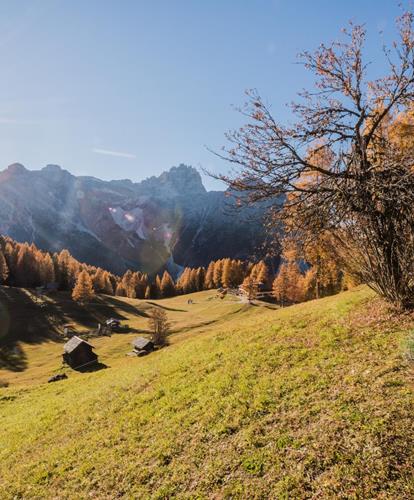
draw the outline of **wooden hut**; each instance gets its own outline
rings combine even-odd
[[[97,362],[98,357],[93,351],[93,346],[84,340],[74,335],[64,346],[63,360],[70,366],[73,368],[79,368]]]
[[[134,349],[134,353],[139,356],[142,356],[151,352],[154,350],[154,343],[150,340],[145,338],[139,337],[133,340],[132,344]]]
[[[111,318],[105,322],[106,327],[108,327],[112,330],[116,331],[116,330],[120,329],[121,325],[121,321],[119,319]]]

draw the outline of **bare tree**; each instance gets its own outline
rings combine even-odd
[[[163,346],[168,344],[168,337],[170,333],[170,326],[166,312],[162,309],[157,308],[153,308],[150,313],[148,322],[149,328],[152,334],[152,340],[156,345]]]
[[[248,91],[248,101],[242,111],[248,122],[243,128],[226,134],[230,144],[220,156],[233,164],[234,168],[229,175],[216,175],[238,193],[241,201],[249,203],[274,199],[273,220],[282,222],[286,232],[304,241],[308,238],[328,234],[333,248],[350,271],[396,305],[403,308],[414,308],[414,197],[413,148],[401,148],[388,131],[398,113],[406,109],[414,100],[414,49],[413,14],[407,11],[397,21],[399,38],[391,48],[383,48],[388,70],[384,77],[372,80],[368,78],[368,65],[364,62],[363,49],[366,33],[364,26],[351,24],[343,33],[344,41],[320,46],[314,53],[304,52],[300,56],[305,67],[315,75],[314,89],[299,94],[300,101],[291,105],[295,119],[293,124],[285,126],[277,122],[270,110],[256,91]]]

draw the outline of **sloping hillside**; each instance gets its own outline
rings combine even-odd
[[[190,331],[192,336],[214,327],[248,308],[237,299],[230,297],[223,301],[218,299],[215,290],[191,294],[192,303],[188,305],[188,295],[154,301],[139,300],[102,295],[96,296],[92,302],[84,306],[78,304],[71,299],[69,292],[60,292],[38,298],[31,290],[11,287],[0,287],[0,381],[15,385],[37,384],[45,382],[50,376],[62,371],[63,333],[65,324],[70,325],[78,334],[89,333],[96,329],[98,322],[102,324],[111,317],[121,320],[124,329],[119,333],[115,333],[110,337],[93,338],[92,342],[102,363],[108,366],[112,366],[124,361],[126,353],[131,350],[131,341],[138,335],[147,335],[148,311],[155,307],[166,309],[171,326],[172,332],[171,342],[174,343]]]
[[[296,498],[414,498],[413,467],[414,452],[412,439],[414,406],[412,387],[412,369],[402,355],[402,343],[411,320],[398,321],[388,315],[370,293],[363,289],[277,311],[255,306],[207,329],[200,335],[188,335],[180,341],[145,358],[124,359],[109,369],[77,376],[55,384],[2,389],[0,405],[0,498],[6,498]]]

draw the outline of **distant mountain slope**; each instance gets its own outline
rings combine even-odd
[[[106,268],[119,274],[129,267],[153,273],[166,266],[173,272],[180,266],[193,266],[206,265],[210,260],[225,257],[247,258],[253,255],[262,242],[264,237],[261,221],[262,210],[228,211],[231,200],[224,191],[207,192],[202,183],[200,175],[194,168],[183,165],[173,168],[157,177],[152,177],[139,183],[134,183],[129,180],[104,181],[91,177],[77,177],[55,165],[49,165],[38,171],[31,171],[19,164],[13,164],[0,173],[0,233],[6,234],[19,241],[35,242],[40,248],[55,251],[66,248],[79,260]]]

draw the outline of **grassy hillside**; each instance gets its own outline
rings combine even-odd
[[[412,319],[393,318],[367,290],[363,289],[276,311],[260,307],[221,303],[201,294],[198,313],[194,314],[195,332],[177,334],[171,346],[144,358],[132,359],[117,355],[106,346],[111,368],[93,373],[77,375],[58,383],[0,389],[0,498],[265,498],[413,498],[413,415],[412,368],[402,355],[403,343]],[[189,323],[179,323],[178,310],[175,325],[184,330]],[[118,342],[120,336],[107,341]]]
[[[215,326],[247,308],[232,296],[223,301],[217,298],[214,291],[203,292],[192,294],[193,304],[189,305],[187,296],[155,301],[147,301],[102,295],[96,297],[92,303],[82,306],[72,301],[68,293],[61,292],[38,300],[30,290],[6,287],[0,287],[0,380],[13,385],[45,382],[51,375],[62,371],[63,334],[64,324],[70,324],[78,333],[86,333],[96,328],[98,324],[111,317],[119,318],[126,327],[126,333],[114,333],[111,338],[105,337],[95,338],[90,341],[95,346],[100,362],[109,366],[125,361],[125,354],[131,350],[131,341],[138,335],[147,335],[148,312],[152,307],[165,308],[172,327],[172,344],[183,337],[187,331],[194,334]]]

